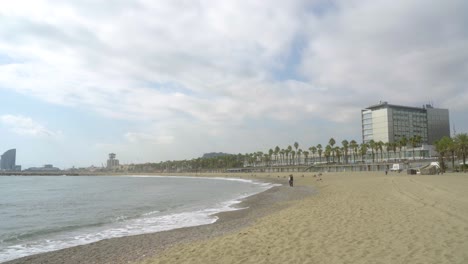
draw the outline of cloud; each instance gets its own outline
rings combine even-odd
[[[42,125],[32,120],[31,118],[19,115],[0,115],[0,121],[12,131],[18,135],[22,135],[38,137],[56,137],[61,136],[62,133],[59,131],[52,131],[47,129]]]
[[[0,12],[0,58],[4,58],[0,64],[0,89],[8,89],[51,103],[93,112],[110,119],[130,121],[136,123],[122,139],[131,144],[173,144],[190,156],[196,151],[227,147],[225,143],[257,149],[258,138],[273,140],[329,140],[323,131],[331,131],[336,138],[348,137],[351,130],[358,138],[360,109],[382,100],[397,104],[416,106],[433,101],[436,107],[445,107],[458,113],[468,110],[468,93],[466,87],[468,80],[468,19],[464,12],[468,9],[468,2],[462,0],[431,2],[420,0],[365,0],[219,1],[168,1],[124,0],[114,1],[112,6],[100,1],[35,1],[17,0],[2,4]],[[312,130],[321,125],[330,127],[319,130]],[[274,132],[281,136],[267,135]]]
[[[299,104],[307,98],[306,109],[325,109],[319,114],[342,121],[323,107],[323,101],[330,105],[339,102],[341,113],[357,110],[364,105],[358,101],[352,105],[346,102],[357,97],[368,103],[384,99],[410,103],[438,99],[443,106],[452,99],[445,92],[460,93],[466,80],[467,45],[463,1],[454,1],[442,4],[414,0],[408,1],[335,1],[331,4],[325,1],[293,1],[273,3],[266,1],[204,2],[120,1],[109,11],[105,6],[67,1],[58,4],[40,0],[31,8],[24,8],[20,1],[6,5],[3,9],[0,30],[0,52],[21,62],[1,66],[0,85],[53,103],[90,108],[109,116],[128,119],[144,117],[163,120],[184,114],[201,121],[244,119],[252,114],[260,116],[274,112],[273,118],[288,118],[301,110]],[[303,80],[275,80],[276,70],[296,66]],[[298,53],[298,60],[287,66],[289,53]],[[271,101],[282,101],[286,97],[297,104],[289,103],[272,106]],[[304,87],[325,87],[329,90],[314,91]],[[300,37],[302,49],[295,44]],[[420,99],[421,90],[428,96]]]
[[[6,53],[22,62],[3,65],[0,74],[0,85],[54,103],[73,106],[89,107],[99,112],[123,118],[148,117],[152,119],[166,119],[184,113],[201,121],[240,118],[239,113],[227,113],[225,108],[217,105],[235,103],[237,108],[251,107],[241,101],[230,101],[229,96],[230,89],[237,84],[255,80],[267,85],[266,77],[271,65],[276,65],[299,29],[300,23],[293,14],[299,11],[302,5],[301,1],[285,4],[267,5],[261,2],[242,1],[217,3],[201,1],[193,3],[184,1],[182,10],[177,2],[121,1],[121,8],[117,8],[115,13],[106,12],[104,7],[94,7],[70,1],[52,5],[47,1],[37,2],[34,9],[24,8],[20,1],[3,7],[2,19],[11,23],[3,23],[0,27],[0,38],[5,41],[0,46],[0,53]],[[183,92],[173,91],[173,85],[184,88]],[[245,89],[240,86],[233,89]]]
[[[174,139],[174,137],[169,135],[157,135],[155,136],[150,134],[137,132],[129,132],[124,135],[124,136],[128,142],[133,143],[139,143],[143,142],[157,144],[169,144],[173,143]]]
[[[340,94],[344,91],[353,97],[368,101],[386,100],[403,104],[418,105],[423,102],[436,101],[440,107],[448,107],[454,110],[468,110],[466,103],[452,104],[453,99],[468,92],[465,84],[468,80],[468,31],[465,26],[468,22],[467,16],[463,15],[468,8],[467,1],[430,2],[419,0],[402,1],[338,1],[339,12],[330,13],[324,17],[320,28],[312,28],[310,37],[301,66],[301,71],[318,85],[329,87],[333,93]],[[349,96],[337,96],[336,102],[349,100]]]

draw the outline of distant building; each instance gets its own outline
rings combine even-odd
[[[109,159],[107,161],[107,168],[110,169],[115,168],[113,167],[118,167],[119,165],[119,161],[120,160],[116,159],[116,154],[112,153],[109,154]]]
[[[32,167],[25,170],[25,171],[34,172],[53,172],[60,171],[60,169],[55,167],[54,168],[52,164],[47,164],[42,167]]]
[[[435,108],[431,105],[426,105],[420,108],[387,104],[387,102],[382,102],[366,108],[361,111],[362,123],[362,138],[364,143],[368,143],[371,140],[391,143],[400,141],[401,138],[406,137],[408,140],[414,136],[420,136],[423,144],[432,144],[444,136],[450,136],[449,113],[449,109],[441,109]]]
[[[0,170],[7,171],[13,171],[17,169],[16,164],[16,149],[11,149],[7,151],[2,155],[1,156],[0,166]]]

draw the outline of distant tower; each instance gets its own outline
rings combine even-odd
[[[109,159],[107,161],[107,168],[109,169],[113,169],[111,168],[115,167],[119,166],[119,160],[116,159],[116,154],[112,153],[109,154]]]
[[[1,154],[0,166],[0,170],[8,171],[12,171],[16,169],[16,149],[11,149],[7,151],[2,155]]]

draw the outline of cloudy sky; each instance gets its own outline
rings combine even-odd
[[[431,103],[436,107],[449,108],[452,126],[459,132],[468,132],[468,0],[315,0],[263,1],[245,0],[227,1],[81,0],[16,0],[2,2],[0,10],[0,153],[12,147],[17,149],[17,163],[27,167],[51,163],[60,167],[100,165],[105,162],[108,153],[115,152],[122,163],[136,163],[197,158],[206,152],[244,153],[291,145],[296,141],[305,149],[334,137],[339,142],[344,139],[361,141],[360,109],[383,100],[396,104],[415,106]]]

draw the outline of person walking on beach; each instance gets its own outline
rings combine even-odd
[[[293,174],[289,175],[289,183],[290,187],[293,187],[293,175],[291,175]]]

